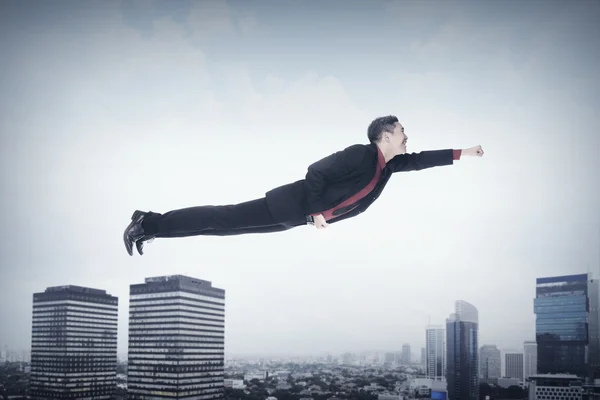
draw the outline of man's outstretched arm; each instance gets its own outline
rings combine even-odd
[[[452,165],[455,161],[460,160],[462,156],[476,156],[480,157],[484,154],[481,146],[476,146],[466,149],[458,149],[432,150],[415,153],[397,155],[389,162],[393,172],[400,172],[417,171],[434,167]]]

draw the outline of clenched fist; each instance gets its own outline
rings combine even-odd
[[[482,157],[484,153],[481,146],[479,145],[467,149],[463,149],[462,151],[462,155],[469,156],[473,156]]]
[[[321,214],[318,215],[313,217],[314,223],[317,229],[322,229],[327,227],[328,225],[323,215]]]

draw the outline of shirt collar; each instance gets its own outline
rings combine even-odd
[[[382,170],[385,168],[386,164],[385,159],[381,150],[378,145],[377,147],[378,155],[378,165],[381,170]]]

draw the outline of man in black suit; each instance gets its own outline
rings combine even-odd
[[[407,137],[403,127],[395,116],[385,116],[373,120],[369,126],[367,134],[370,144],[355,144],[322,159],[309,166],[305,178],[270,190],[261,198],[231,205],[205,205],[170,211],[163,214],[136,210],[131,217],[131,222],[125,230],[123,239],[129,255],[133,255],[133,243],[142,256],[144,242],[159,238],[167,238],[203,235],[233,235],[278,232],[305,225],[314,225],[318,229],[362,213],[378,198],[393,173],[420,170],[433,167],[451,165],[462,156],[483,156],[481,145],[462,150],[445,149],[406,154]]]

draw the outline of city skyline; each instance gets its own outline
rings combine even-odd
[[[535,318],[531,311],[536,278],[599,270],[600,136],[598,48],[590,38],[600,37],[598,2],[447,1],[436,3],[413,1],[333,2],[312,6],[290,0],[272,2],[180,1],[123,2],[110,0],[90,7],[88,2],[50,0],[34,6],[34,2],[6,0],[0,6],[0,71],[0,184],[2,188],[0,246],[0,346],[27,350],[32,326],[32,292],[63,284],[101,288],[119,298],[117,353],[126,354],[130,283],[160,275],[198,276],[228,290],[226,354],[336,353],[365,350],[396,351],[409,342],[414,353],[424,345],[424,326],[444,323],[450,306],[458,298],[476,305],[480,314],[480,342],[514,349],[535,337]],[[406,129],[409,152],[480,145],[487,151],[483,159],[461,159],[452,166],[395,175],[375,205],[360,216],[320,231],[310,227],[274,235],[157,239],[145,247],[145,256],[129,257],[124,251],[121,235],[134,209],[161,211],[202,204],[228,204],[260,197],[269,189],[303,177],[309,164],[351,144],[367,142],[366,130],[373,117],[395,113]]]
[[[180,275],[145,277],[144,283],[130,283],[130,318],[128,324],[129,353],[125,388],[117,389],[116,321],[119,309],[119,299],[100,289],[69,285],[54,286],[33,294],[32,362],[30,366],[32,398],[70,398],[74,394],[69,392],[86,390],[95,398],[110,398],[119,389],[119,397],[126,391],[129,398],[171,397],[175,394],[220,399],[225,387],[225,288],[218,288],[202,278]],[[598,282],[590,273],[573,275],[537,277],[532,311],[536,316],[536,342],[524,340],[522,351],[503,351],[505,373],[498,379],[499,366],[490,358],[500,359],[501,352],[493,345],[481,344],[478,336],[480,316],[477,306],[464,300],[456,300],[445,326],[431,325],[426,326],[427,359],[427,365],[413,365],[411,385],[420,382],[434,391],[447,393],[449,400],[477,399],[481,390],[489,391],[491,386],[479,386],[481,382],[512,390],[511,386],[529,385],[524,379],[526,374],[533,374],[530,393],[550,393],[565,379],[581,382],[598,375],[599,343],[598,320],[600,316]],[[342,362],[336,357],[335,364],[342,365],[378,365],[386,370],[409,364],[410,344],[404,343],[401,351],[377,354],[373,358],[344,353]],[[538,364],[535,369],[545,371],[539,376],[527,363],[526,356],[534,347]],[[261,369],[272,371],[263,360],[258,360]],[[443,376],[430,372],[431,368],[445,370]],[[251,374],[240,382],[249,382],[259,375]],[[582,364],[583,358],[591,360],[590,366]],[[437,366],[438,353],[445,354]],[[380,377],[393,376],[379,370]],[[58,373],[67,378],[56,379],[53,375]],[[284,378],[290,372],[278,371]],[[327,357],[327,364],[335,360]]]
[[[390,352],[395,353],[403,360],[405,352],[407,348],[412,363],[417,363],[422,358],[417,353],[409,351],[413,346],[408,343],[403,343],[396,348],[346,349],[340,352],[326,350],[301,353],[288,352],[274,353],[253,353],[252,351],[237,354],[233,353],[229,354],[225,350],[225,356],[229,358],[242,357],[265,357],[269,356],[280,357],[291,357],[304,356],[323,357],[329,355],[342,355],[345,353],[356,353],[365,354],[370,353],[383,355]],[[520,346],[503,348],[491,342],[479,339],[478,338],[479,345],[478,352],[488,346],[497,347],[502,355],[501,357],[504,361],[506,354],[515,353],[521,353],[523,357],[523,373],[526,374],[525,355],[527,352],[527,346],[533,344],[537,352],[537,345],[536,340],[523,339]],[[582,274],[540,277],[536,278],[538,291],[540,286],[539,282],[559,282],[573,280],[589,279],[589,285],[595,288],[598,286],[596,278],[590,273]],[[428,339],[431,331],[440,331],[445,336],[442,340],[444,353],[446,349],[445,326],[440,324],[430,324],[423,327]],[[59,290],[65,288],[78,288],[91,291],[106,292],[105,289],[94,287],[84,287],[77,285],[64,284],[59,286],[46,288],[46,290]],[[25,352],[31,353],[31,347],[17,350],[10,347],[10,351],[16,351],[16,353]],[[462,304],[470,304],[463,300],[453,301],[456,307]],[[172,276],[170,277],[186,276],[179,274],[174,275],[165,275],[153,279],[157,279]],[[428,341],[427,339],[423,342],[425,346],[417,346],[420,348],[426,352]],[[119,359],[127,359],[127,352],[118,354]],[[4,349],[8,349],[8,345],[0,343],[0,350]],[[502,375],[505,375],[505,364],[503,361],[502,366]],[[479,314],[476,309],[473,318],[479,319]],[[599,335],[594,336],[590,333],[590,340],[597,339]],[[598,325],[597,320],[591,319],[592,323]],[[592,349],[599,345],[600,343],[592,344]],[[123,312],[120,305],[117,313]],[[457,307],[455,314],[461,315]],[[433,338],[439,336],[438,332],[431,337]],[[534,309],[532,309],[532,315],[536,318]],[[442,358],[446,363],[446,353]],[[599,304],[592,302],[593,306]],[[35,321],[35,315],[32,316]],[[532,300],[536,300],[535,296]],[[596,318],[600,318],[599,314]],[[597,289],[595,294],[598,294]]]

